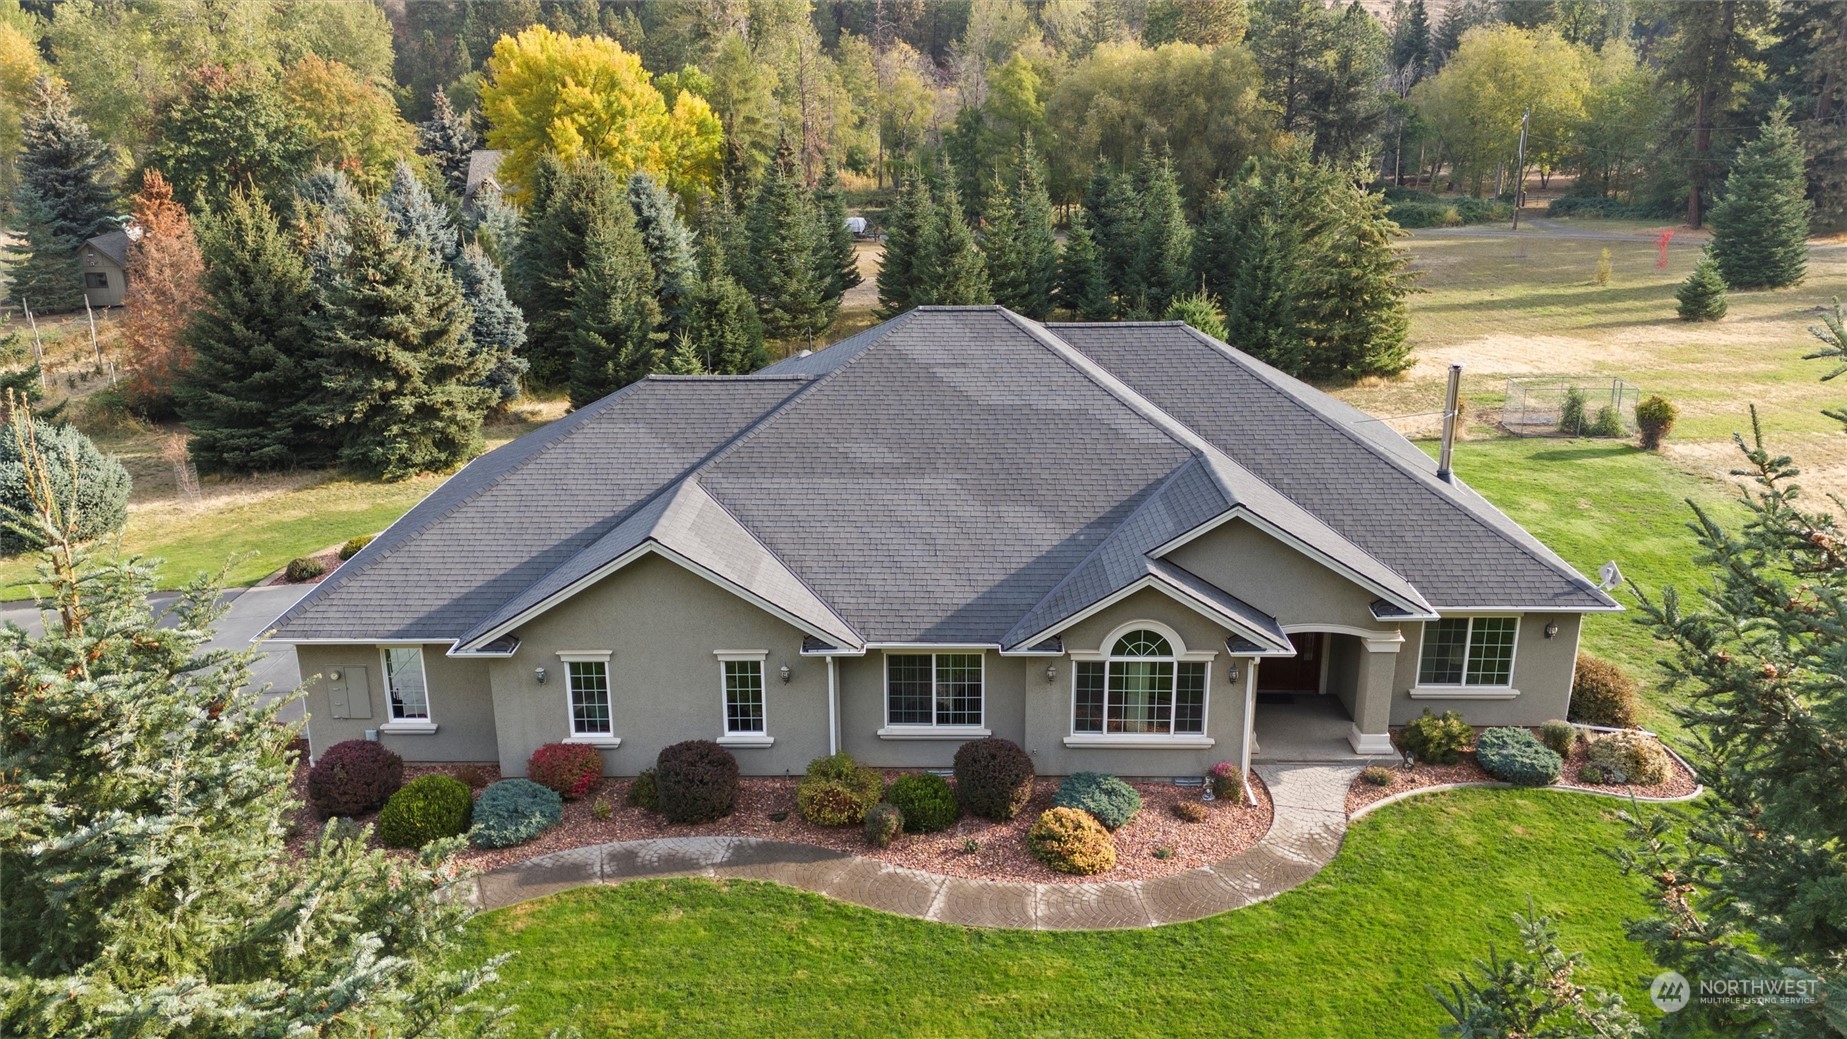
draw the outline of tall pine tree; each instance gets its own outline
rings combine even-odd
[[[443,89],[439,86],[433,95],[431,119],[419,125],[420,152],[429,158],[452,195],[459,200],[464,196],[471,154],[479,141],[468,113],[457,113]]]
[[[814,202],[820,245],[817,254],[820,275],[827,287],[827,296],[832,313],[837,313],[840,301],[845,292],[862,282],[853,235],[847,226],[846,202],[836,165],[830,158],[824,165],[823,174],[814,191]]]
[[[1024,313],[1030,301],[1030,291],[1021,239],[1021,230],[1011,194],[1004,185],[996,184],[988,192],[980,244],[994,302],[1017,312]]]
[[[115,229],[119,200],[110,184],[112,164],[107,145],[93,135],[88,125],[75,114],[69,94],[61,84],[41,75],[36,83],[33,107],[22,125],[18,170],[21,187],[32,191],[51,211],[54,232],[61,238],[82,241]]]
[[[48,313],[80,308],[84,300],[76,251],[81,244],[80,240],[58,233],[58,220],[53,210],[30,188],[22,185],[15,195],[10,227],[15,240],[5,251],[8,298],[37,313]]]
[[[580,283],[579,275],[588,265],[588,239],[592,229],[618,218],[632,226],[633,218],[622,186],[606,165],[591,160],[566,166],[549,157],[542,158],[536,170],[526,213],[527,231],[521,235],[509,272],[508,287],[528,322],[527,356],[531,377],[542,386],[561,386],[570,380],[574,361],[575,292]]]
[[[655,371],[663,343],[657,331],[660,320],[646,248],[626,206],[593,224],[586,238],[585,264],[575,279],[569,338],[572,351],[569,385],[571,405],[580,408]]]
[[[400,161],[396,166],[392,182],[378,199],[400,238],[444,266],[453,262],[459,250],[459,238],[447,208],[436,201],[409,163]]]
[[[720,374],[745,374],[763,367],[769,359],[764,343],[764,332],[750,294],[729,273],[724,249],[717,241],[708,238],[702,242],[703,276],[695,296],[684,339],[690,342],[705,371]]]
[[[494,392],[496,403],[505,405],[520,395],[520,379],[529,366],[522,353],[527,334],[524,316],[512,302],[505,289],[500,269],[479,245],[469,242],[458,254],[453,268],[463,300],[472,315],[470,337],[473,349],[487,360],[489,366],[481,384]]]
[[[945,174],[935,208],[934,221],[918,250],[922,261],[917,270],[917,303],[940,305],[980,305],[994,302],[983,258],[972,231],[964,217],[960,199],[952,179]]]
[[[740,272],[740,279],[753,295],[767,335],[778,340],[811,340],[829,327],[838,298],[821,273],[823,244],[812,198],[803,183],[795,152],[785,137],[759,185],[746,213],[750,263]]]
[[[1131,305],[1134,276],[1139,248],[1140,200],[1135,191],[1133,178],[1104,161],[1098,161],[1082,202],[1101,261],[1102,270],[1112,298],[1116,300],[1119,312]]]
[[[1738,151],[1720,203],[1713,208],[1709,217],[1712,230],[1711,250],[1727,285],[1735,289],[1774,288],[1798,284],[1805,277],[1811,205],[1805,196],[1804,152],[1793,127],[1788,124],[1786,103],[1777,105],[1758,137]]]
[[[315,403],[323,394],[314,362],[314,342],[307,325],[316,295],[308,267],[263,199],[235,191],[220,212],[200,222],[205,303],[184,338],[194,358],[175,389],[180,413],[188,425],[190,457],[202,472],[238,474],[325,465],[334,460],[333,432],[316,420]]]
[[[1101,321],[1110,319],[1114,314],[1114,304],[1110,294],[1101,256],[1085,214],[1080,212],[1073,216],[1066,244],[1059,260],[1058,302],[1076,318],[1086,321]]]
[[[888,319],[918,305],[918,279],[921,260],[920,250],[936,220],[934,200],[927,179],[912,173],[902,183],[895,201],[886,218],[886,230],[878,282],[879,307],[876,312],[879,317]]]
[[[423,251],[398,238],[381,212],[362,209],[351,218],[348,251],[309,326],[314,334],[319,388],[316,410],[321,421],[338,435],[340,464],[356,472],[391,480],[453,468],[478,453],[482,445],[481,424],[497,394],[483,386],[491,367],[488,358],[473,348],[470,332],[473,317],[462,300],[454,277]]]
[[[660,183],[646,173],[636,172],[629,179],[627,189],[628,200],[652,268],[654,292],[661,317],[663,333],[671,339],[685,327],[700,278],[692,235],[679,216],[676,200]]]
[[[1136,237],[1134,263],[1126,284],[1126,299],[1133,312],[1151,318],[1163,315],[1171,301],[1189,290],[1192,232],[1184,213],[1171,157],[1164,154],[1157,157],[1151,150],[1144,155],[1137,175],[1140,219]]]
[[[1054,228],[1053,211],[1045,180],[1045,172],[1028,137],[1016,151],[1014,164],[1011,203],[1019,229],[1026,288],[1019,312],[1036,320],[1044,320],[1052,311],[1059,282],[1059,251]]]

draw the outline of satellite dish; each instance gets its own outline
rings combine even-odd
[[[1623,582],[1623,576],[1616,562],[1613,560],[1606,563],[1600,570],[1600,589],[1604,591],[1611,590]]]

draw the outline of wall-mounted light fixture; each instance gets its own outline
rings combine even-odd
[[[1240,674],[1238,666],[1235,661],[1228,665],[1227,672],[1227,681],[1234,683],[1240,679]]]
[[[1550,639],[1554,638],[1558,635],[1560,628],[1556,622],[1548,622],[1544,628],[1544,634],[1545,638]]]
[[[792,671],[789,665],[785,664],[779,667],[778,672],[780,679],[783,684],[787,684],[791,681]]]
[[[342,677],[342,672],[336,669],[330,671],[328,674],[328,678],[332,681],[340,681]]]
[[[1049,683],[1055,682],[1057,673],[1055,665],[1049,663],[1045,670],[1046,681]]]
[[[542,685],[546,682],[547,676],[546,668],[542,667],[535,667],[533,672],[535,679],[538,684]]]

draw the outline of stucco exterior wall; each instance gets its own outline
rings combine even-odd
[[[482,662],[445,658],[446,645],[425,645],[423,655],[431,719],[437,726],[435,733],[379,733],[379,741],[408,761],[488,763],[498,759],[496,726],[486,666]],[[377,730],[389,723],[382,654],[377,645],[298,645],[296,651],[302,678],[307,687],[307,709],[311,756],[316,757],[333,743],[365,738],[366,730]],[[370,718],[334,718],[329,694],[331,673],[342,672],[351,695],[357,698],[358,673],[363,672]]]
[[[1426,708],[1437,714],[1453,709],[1474,726],[1510,725],[1535,726],[1547,720],[1566,717],[1581,625],[1580,614],[1525,613],[1518,628],[1511,687],[1520,693],[1512,699],[1473,699],[1413,698],[1409,692],[1416,682],[1425,625],[1414,623],[1404,625],[1406,642],[1398,657],[1394,678],[1390,724],[1401,725],[1421,715]],[[1558,624],[1558,635],[1547,640],[1543,630],[1549,622]]]
[[[1356,699],[1368,652],[1357,636],[1334,633],[1325,635],[1328,658],[1324,693],[1338,698],[1349,717],[1353,717],[1356,709]]]
[[[891,768],[950,768],[956,750],[973,735],[932,739],[881,737],[878,731],[886,726],[885,693],[886,651],[871,650],[863,657],[838,659],[841,738],[841,748],[868,765]],[[981,651],[984,658],[984,726],[993,736],[1025,744],[1025,714],[1035,675],[1039,688],[1047,687],[1043,674],[1048,658],[1004,657],[992,650]],[[978,652],[944,647],[939,652]],[[930,651],[920,649],[889,651],[895,653]]]
[[[632,775],[652,766],[661,748],[688,739],[718,739],[724,732],[722,669],[715,652],[764,650],[765,731],[775,742],[768,748],[730,747],[745,775],[800,774],[811,759],[827,754],[826,661],[799,657],[802,631],[749,602],[663,558],[650,556],[639,560],[523,626],[516,655],[487,664],[502,774],[525,775],[527,758],[540,745],[569,737],[568,691],[561,651],[609,651],[612,723],[620,747],[602,750],[608,775]],[[782,684],[777,670],[786,663],[791,669],[791,682]],[[537,667],[547,668],[548,680],[541,686],[532,674]]]
[[[1243,521],[1233,520],[1176,549],[1166,559],[1276,618],[1282,624],[1337,624],[1370,629],[1387,628],[1373,619],[1369,606],[1377,596],[1275,538]]]

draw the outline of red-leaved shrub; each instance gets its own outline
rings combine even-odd
[[[579,800],[597,786],[603,775],[603,760],[599,751],[587,744],[549,743],[538,748],[529,758],[528,775],[531,780],[556,792],[566,800]]]
[[[356,816],[380,806],[403,785],[403,762],[399,755],[375,742],[363,740],[349,740],[329,747],[310,770],[307,783],[307,799],[320,818]]]

